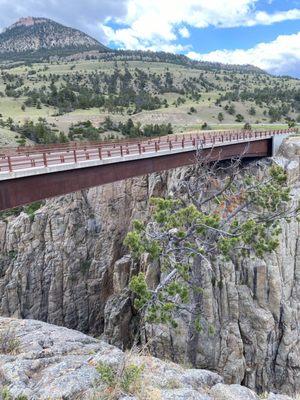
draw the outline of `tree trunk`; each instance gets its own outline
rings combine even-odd
[[[199,341],[199,337],[201,333],[197,327],[202,322],[203,308],[203,294],[202,290],[203,286],[203,279],[205,271],[204,271],[202,259],[198,256],[196,256],[193,265],[191,273],[192,288],[191,297],[191,302],[190,306],[191,310],[191,315],[188,332],[187,347],[187,357],[189,361],[195,367],[197,363],[197,352]]]

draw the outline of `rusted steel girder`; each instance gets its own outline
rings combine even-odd
[[[0,181],[0,210],[3,210],[27,204],[32,202],[70,193],[97,186],[151,173],[194,164],[196,160],[196,151],[180,153],[122,162],[64,171],[12,179],[8,180]],[[210,161],[219,160],[224,160],[241,155],[245,158],[272,156],[272,139],[264,139],[257,141],[241,143],[207,149],[201,151],[204,156],[209,155]]]

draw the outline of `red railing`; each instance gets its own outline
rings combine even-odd
[[[289,134],[297,131],[297,129],[286,129],[288,130],[268,131],[249,131],[199,132],[193,132],[181,135],[173,135],[156,138],[146,139],[138,139],[107,142],[91,142],[83,143],[73,142],[64,144],[37,146],[31,146],[15,148],[1,149],[0,156],[0,172],[12,172],[20,170],[70,163],[76,164],[91,160],[108,160],[115,157],[138,156],[142,157],[149,153],[156,153],[165,150],[173,151],[185,149],[198,148],[217,145],[221,143],[240,142],[251,140],[257,140],[282,134]]]

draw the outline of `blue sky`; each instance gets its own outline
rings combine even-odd
[[[226,49],[233,50],[237,48],[247,49],[252,47],[263,41],[266,42],[270,42],[276,39],[279,34],[289,35],[300,31],[300,20],[293,21],[286,21],[279,23],[275,23],[271,25],[260,25],[253,27],[241,27],[220,29],[215,27],[210,27],[203,29],[190,28],[190,38],[181,41],[183,44],[187,44],[191,43],[196,51],[203,52],[208,52],[220,49]]]
[[[276,39],[279,34],[289,35],[300,31],[300,19],[295,19],[267,25],[258,25],[250,27],[240,27],[220,29],[213,27],[201,30],[193,28],[191,37],[194,43],[194,47],[199,51],[203,52],[207,52],[219,49],[230,49],[232,50],[237,48],[248,49],[262,42],[270,42]],[[281,11],[287,11],[294,8],[300,8],[300,1],[291,1],[279,0],[271,2],[265,1],[259,1],[256,6],[257,10],[266,12],[271,14]],[[205,40],[208,36],[209,40]]]
[[[4,28],[23,16],[38,16],[51,18],[68,25],[76,27],[88,33],[104,43],[114,48],[161,50],[185,54],[194,59],[232,63],[253,64],[276,74],[289,74],[300,77],[300,0],[83,0],[73,0],[71,9],[69,0],[13,0],[0,0],[0,28]]]

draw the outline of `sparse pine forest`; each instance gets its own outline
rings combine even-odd
[[[66,58],[48,62],[2,65],[0,77],[0,140],[2,144],[48,143],[71,140],[97,140],[121,137],[155,136],[163,133],[178,132],[194,129],[221,129],[293,126],[300,122],[300,80],[288,77],[274,77],[254,68],[234,69],[215,64],[199,65],[191,63],[183,65],[179,63],[179,59],[165,56],[165,62],[161,62],[163,53],[157,55],[159,62],[147,55],[152,61],[137,61],[139,52],[126,53],[122,52],[114,57],[109,53],[98,58],[85,56],[77,60]],[[130,119],[135,127],[130,130],[124,128]],[[107,118],[111,119],[111,125],[105,122]],[[146,53],[141,53],[141,57],[146,57]],[[43,134],[36,132],[42,129]]]

